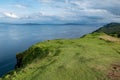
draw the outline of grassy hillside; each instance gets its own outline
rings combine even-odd
[[[34,45],[27,50],[22,53],[17,55],[18,62],[16,68],[17,66],[17,69],[9,73],[1,79],[4,80],[120,80],[120,39],[113,37],[110,36],[104,33],[93,33],[91,34],[85,35],[84,37],[75,39],[67,39],[59,40],[61,39],[53,40],[49,40],[44,42],[38,43]]]
[[[112,36],[119,37],[120,37],[120,23],[112,23],[108,24],[102,27],[95,32],[103,32]]]

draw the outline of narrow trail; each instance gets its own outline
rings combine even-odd
[[[120,39],[118,38],[107,35],[103,35],[99,37],[101,39],[112,42],[120,42]]]

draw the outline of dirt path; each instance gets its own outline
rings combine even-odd
[[[100,36],[99,38],[107,41],[116,42],[120,42],[120,39],[118,38],[107,35],[102,35],[104,36]]]

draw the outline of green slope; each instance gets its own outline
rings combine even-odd
[[[118,38],[111,37],[104,33],[93,33],[91,34],[85,35],[84,37],[75,39],[65,39],[59,40],[61,39],[47,41],[35,44],[27,50],[22,53],[17,55],[18,62],[16,68],[17,66],[17,69],[9,73],[1,79],[4,80],[120,80],[120,77],[118,76],[120,73],[120,63],[120,42]],[[118,65],[117,67],[114,65]]]
[[[102,27],[95,32],[103,32],[109,35],[117,37],[120,37],[120,23],[112,23],[108,24]]]

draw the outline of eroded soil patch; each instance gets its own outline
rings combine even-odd
[[[107,75],[111,80],[120,80],[120,63],[115,63],[110,65],[112,66],[111,67]]]

